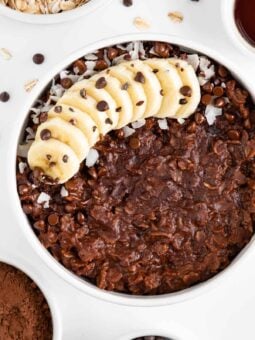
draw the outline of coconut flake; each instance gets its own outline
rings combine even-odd
[[[19,162],[18,167],[19,167],[19,171],[22,175],[23,174],[25,169],[27,168],[27,164],[24,162]]]
[[[43,204],[44,209],[45,208],[49,208],[49,202],[51,198],[47,193],[43,192],[41,192],[37,199],[37,203],[39,204]]]
[[[164,130],[168,130],[168,124],[166,119],[158,119],[158,124],[160,128],[160,129]]]
[[[67,197],[69,194],[70,193],[66,190],[65,186],[62,186],[60,191],[60,195],[63,197]]]
[[[89,152],[86,158],[86,163],[85,163],[87,167],[91,167],[94,166],[97,161],[99,157],[99,154],[97,150],[92,148],[89,151]]]
[[[90,53],[86,55],[85,58],[85,59],[90,61],[94,61],[98,60],[98,58],[95,54],[91,53]]]
[[[126,125],[123,129],[124,133],[124,137],[126,138],[130,136],[135,133],[135,129],[133,129],[127,126]]]
[[[134,122],[131,124],[134,129],[137,129],[145,125],[146,122],[145,119],[139,119],[141,120],[136,120],[138,121]]]
[[[32,143],[32,139],[31,141],[25,144],[22,144],[18,145],[17,154],[17,156],[24,158],[27,158],[28,152]]]
[[[28,127],[24,130],[28,133],[26,134],[28,134],[26,138],[27,142],[29,140],[33,140],[35,138],[35,134],[32,128]]]
[[[187,56],[187,62],[193,67],[195,71],[197,71],[199,64],[200,60],[199,62],[199,58],[198,54],[190,54],[188,55]]]
[[[185,123],[185,119],[183,118],[178,118],[177,120],[180,125],[184,124]]]
[[[213,125],[216,119],[216,117],[222,115],[222,109],[209,104],[209,105],[206,106],[205,115],[206,118],[209,125]]]

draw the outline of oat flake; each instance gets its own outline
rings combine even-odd
[[[184,18],[182,13],[177,11],[173,12],[169,12],[168,15],[168,16],[172,21],[176,23],[180,23],[182,22]]]
[[[1,57],[5,60],[10,60],[12,57],[12,53],[11,55],[10,51],[5,48],[0,48],[0,53]]]
[[[37,83],[38,81],[38,79],[33,79],[35,80],[31,80],[25,83],[24,87],[26,92],[30,92]]]
[[[136,17],[133,22],[137,29],[138,28],[140,30],[145,30],[150,28],[150,24],[144,19],[140,17]]]

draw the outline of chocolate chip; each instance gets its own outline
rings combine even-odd
[[[164,96],[164,92],[162,88],[160,91],[160,95],[163,96]]]
[[[108,68],[108,65],[106,61],[102,59],[103,60],[99,60],[96,62],[95,69],[96,71],[100,71],[105,69]]]
[[[202,87],[203,91],[207,92],[208,93],[212,93],[214,86],[211,82],[209,82],[205,83]]]
[[[121,112],[122,108],[123,107],[118,107],[118,109],[117,107],[115,111],[117,112]]]
[[[223,108],[225,105],[225,99],[221,97],[217,98],[214,100],[214,106],[218,108]]]
[[[76,125],[77,124],[77,120],[74,118],[70,119],[69,121],[72,125]]]
[[[133,149],[138,149],[140,146],[140,142],[138,138],[132,137],[134,138],[131,138],[129,142],[129,146]]]
[[[49,154],[46,155],[47,160],[51,160],[52,156]]]
[[[213,90],[213,94],[217,97],[219,97],[223,96],[224,92],[224,89],[220,86],[216,86]]]
[[[68,157],[69,159],[68,155],[64,155],[62,159],[63,162],[66,163],[68,162]]]
[[[228,137],[232,140],[239,140],[240,138],[240,132],[237,130],[231,129],[233,130],[229,130],[227,134],[228,134]]]
[[[94,127],[93,125],[92,130],[94,133],[97,129],[97,127],[95,126]]]
[[[87,99],[87,94],[85,89],[84,88],[80,90],[80,95],[83,99]]]
[[[112,60],[118,56],[118,50],[114,48],[110,47],[107,52],[108,59],[111,60]]]
[[[154,49],[155,53],[159,55],[160,57],[164,58],[168,58],[170,54],[170,51],[172,51],[172,46],[166,43],[162,42],[155,42],[154,45]]]
[[[142,72],[139,71],[139,73],[138,71],[134,79],[135,81],[140,83],[145,84],[145,78]]]
[[[188,103],[187,99],[185,98],[181,98],[179,101],[180,105],[184,105]]]
[[[183,96],[187,97],[191,97],[192,95],[192,90],[190,86],[183,86],[182,88],[181,86],[180,92]]]
[[[51,137],[51,131],[48,129],[43,129],[40,134],[41,139],[44,140],[49,140]]]
[[[107,83],[106,79],[104,78],[106,77],[100,77],[96,82],[95,87],[98,89],[104,89],[102,88],[106,87]]]
[[[58,224],[59,220],[59,216],[55,213],[51,214],[48,216],[48,223],[53,226]]]
[[[153,73],[155,73],[155,74],[159,72],[159,69],[153,69]]]
[[[45,59],[44,55],[40,53],[37,53],[36,55],[35,53],[32,59],[35,64],[39,64],[38,65],[43,63]]]
[[[112,125],[113,123],[111,119],[110,118],[106,118],[105,121],[106,124],[108,124]]]
[[[201,100],[202,104],[206,105],[206,106],[210,104],[211,104],[212,98],[212,96],[208,94],[206,94],[202,96]]]
[[[5,91],[1,93],[0,94],[0,100],[1,102],[5,102],[9,101],[10,97],[9,93]]]
[[[129,7],[133,5],[133,0],[123,0],[123,4],[124,6]]]
[[[73,81],[69,78],[64,78],[63,79],[62,78],[60,82],[61,86],[65,89],[69,89],[73,84]]]
[[[125,83],[121,86],[122,91],[123,90],[127,90],[129,87],[129,83],[127,82]]]
[[[97,104],[97,106],[96,106],[98,111],[103,112],[109,110],[109,106],[107,102],[103,100],[101,102],[100,100]]]
[[[136,104],[136,106],[140,106],[144,104],[144,101],[142,99],[140,102],[139,100]]]
[[[39,122],[41,123],[45,122],[48,118],[48,113],[46,112],[41,112],[41,113],[39,117]]]
[[[227,69],[223,66],[221,64],[218,69],[218,73],[220,77],[225,78],[227,77],[228,73]]]
[[[70,107],[69,106],[69,111],[72,112],[74,112],[74,109]]]
[[[58,105],[54,107],[54,112],[59,113],[63,112],[62,111],[62,106]]]
[[[49,165],[49,167],[53,167],[56,166],[56,162],[50,162]]]
[[[84,60],[78,59],[80,60],[75,61],[75,63],[73,65],[73,69],[80,75],[84,74],[86,72],[87,68],[87,67]]]

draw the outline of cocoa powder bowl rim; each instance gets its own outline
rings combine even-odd
[[[199,52],[209,56],[227,67],[245,86],[251,93],[255,92],[254,86],[248,76],[238,66],[233,64],[227,60],[219,53],[209,48],[202,46],[197,42],[175,36],[161,34],[143,33],[137,34],[128,34],[114,37],[98,41],[83,48],[75,52],[59,64],[45,76],[43,80],[35,87],[32,98],[30,98],[18,116],[16,124],[12,128],[12,134],[9,139],[10,142],[7,148],[7,158],[8,170],[6,168],[7,194],[9,201],[13,210],[13,214],[17,224],[35,251],[48,266],[49,268],[72,286],[89,295],[105,301],[122,305],[143,307],[148,306],[160,306],[173,304],[188,300],[198,296],[219,285],[224,281],[231,279],[231,274],[240,267],[252,250],[254,237],[249,243],[226,269],[207,281],[201,283],[187,289],[174,293],[151,296],[135,296],[113,292],[105,291],[86,281],[81,279],[63,266],[44,248],[35,234],[22,210],[17,190],[16,179],[16,159],[17,147],[29,110],[35,101],[47,86],[54,76],[69,65],[75,60],[86,54],[103,47],[137,40],[146,41],[163,41],[179,45]]]
[[[91,0],[88,2],[81,6],[68,11],[64,11],[60,13],[52,14],[34,14],[24,13],[11,8],[4,5],[0,5],[0,14],[14,20],[22,22],[29,24],[37,24],[41,25],[56,24],[74,20],[91,13],[109,4],[113,0]]]
[[[1,254],[0,257],[0,262],[8,265],[22,272],[33,281],[40,290],[44,297],[47,303],[49,308],[52,321],[53,340],[60,340],[62,336],[60,315],[59,314],[58,309],[51,292],[42,282],[39,277],[36,276],[33,269],[30,264],[23,261],[25,260],[20,260],[20,258]]]

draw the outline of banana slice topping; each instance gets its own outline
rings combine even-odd
[[[98,73],[89,78],[78,82],[68,89],[49,112],[47,120],[38,126],[35,138],[28,152],[28,162],[31,169],[40,168],[46,175],[59,183],[63,183],[70,179],[78,172],[80,164],[87,156],[91,147],[96,144],[100,137],[112,130],[121,128],[137,120],[153,116],[162,118],[167,117],[175,119],[186,118],[194,113],[200,101],[201,95],[199,81],[193,68],[186,61],[174,58],[162,59],[152,58],[152,59],[123,62]]]

